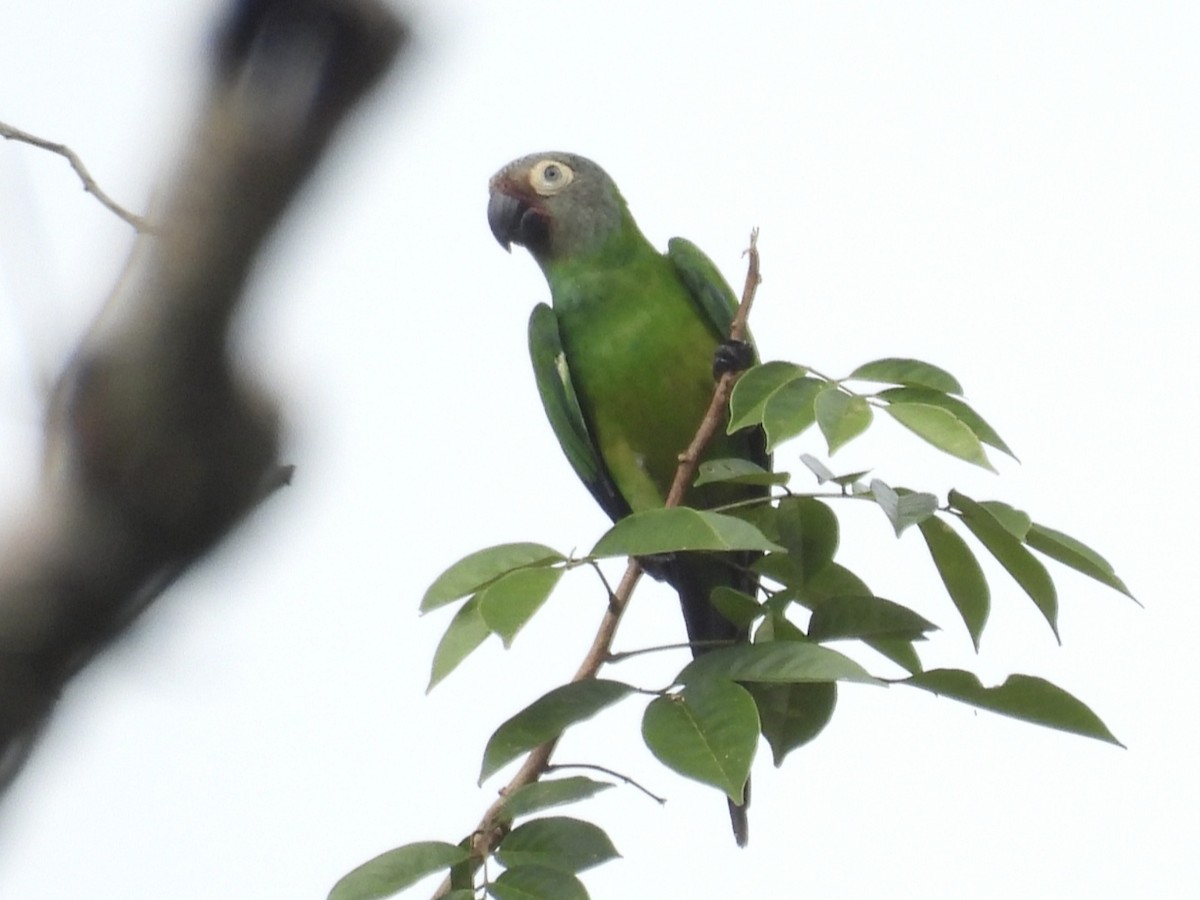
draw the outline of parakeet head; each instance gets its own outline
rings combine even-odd
[[[597,251],[626,224],[632,225],[626,204],[612,180],[599,166],[587,159],[570,153],[549,152],[530,155],[511,162],[494,175],[489,183],[488,223],[498,242],[507,250],[515,243],[526,247],[540,264],[570,257],[579,258]]]

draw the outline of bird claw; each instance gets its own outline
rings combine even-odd
[[[750,342],[730,339],[721,343],[714,352],[712,368],[714,380],[719,380],[723,375],[743,371],[751,367],[754,362],[754,349]]]

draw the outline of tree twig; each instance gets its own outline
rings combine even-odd
[[[635,788],[660,805],[666,805],[667,798],[655,794],[631,777],[604,766],[588,763],[554,763],[547,766],[546,772],[560,771],[568,769],[583,769],[601,772],[619,780]]]
[[[558,738],[532,749],[512,779],[500,792],[500,796],[486,811],[472,835],[472,870],[476,871],[507,833],[502,813],[505,798],[518,789],[537,781],[547,771]],[[740,372],[729,372],[722,375],[714,389],[712,399],[693,440],[680,456],[672,486],[664,505],[668,507],[679,506],[695,476],[700,456],[724,420],[731,392]],[[618,586],[611,594],[610,602],[589,650],[570,683],[595,677],[610,656],[614,636],[642,572],[640,564],[632,557]],[[747,319],[761,276],[757,242],[758,230],[753,229],[747,251],[748,269],[741,301],[731,326],[730,340],[745,340]],[[434,900],[445,896],[451,891],[451,882],[448,876],[434,894]]]
[[[79,177],[85,191],[92,194],[104,206],[140,233],[153,231],[147,219],[128,210],[116,202],[99,186],[75,151],[66,145],[41,138],[0,121],[0,137],[28,144],[61,156],[65,158]]]

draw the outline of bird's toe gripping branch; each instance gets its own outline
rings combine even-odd
[[[747,341],[729,339],[721,343],[714,353],[712,368],[714,380],[718,380],[725,374],[740,372],[750,368],[754,363],[754,347]]]

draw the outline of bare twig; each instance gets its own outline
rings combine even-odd
[[[472,867],[476,872],[507,832],[502,813],[504,798],[520,788],[537,781],[548,769],[557,738],[533,749],[512,779],[500,792],[500,797],[487,810],[472,835]],[[711,402],[691,443],[680,456],[672,486],[664,505],[668,507],[679,506],[695,476],[700,456],[724,420],[731,392],[740,373],[730,372],[722,375],[714,390]],[[635,558],[630,560],[623,578],[614,592],[588,653],[571,681],[573,683],[595,677],[610,656],[614,636],[643,570]],[[746,280],[740,305],[731,326],[730,340],[745,340],[747,318],[761,277],[757,247],[757,229],[753,229],[746,254],[749,259]],[[451,891],[451,882],[447,877],[433,895],[435,899],[446,896]]]
[[[666,805],[667,798],[655,794],[631,777],[604,766],[588,763],[555,763],[547,766],[546,771],[550,772],[571,769],[582,769],[601,772],[619,780],[635,788],[660,805]]]
[[[85,191],[92,194],[104,206],[140,233],[145,233],[152,230],[148,221],[143,217],[131,212],[116,202],[105,192],[99,186],[75,151],[66,145],[49,141],[4,123],[0,121],[0,137],[28,144],[62,156],[67,160],[82,182]]]

